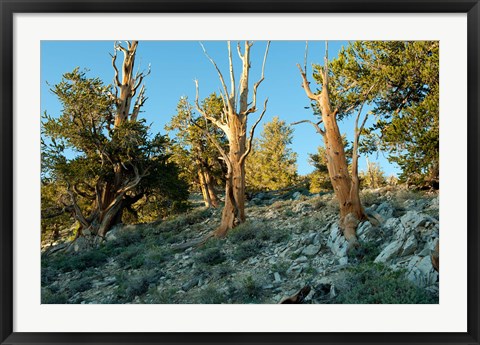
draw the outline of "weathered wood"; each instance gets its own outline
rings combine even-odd
[[[201,44],[203,51],[216,70],[223,89],[221,96],[223,101],[223,113],[220,121],[200,107],[198,81],[196,81],[196,108],[205,118],[223,131],[229,141],[228,152],[223,149],[215,139],[209,136],[219,151],[227,167],[225,193],[225,204],[222,214],[221,225],[215,230],[215,236],[224,237],[230,229],[245,221],[245,160],[251,151],[251,147],[255,128],[262,118],[266,111],[267,101],[265,101],[263,110],[259,117],[250,129],[249,135],[247,138],[247,122],[249,114],[257,112],[257,89],[264,79],[264,72],[270,41],[267,45],[262,65],[261,78],[253,85],[252,102],[248,103],[249,95],[250,52],[253,42],[245,41],[243,54],[238,43],[237,50],[242,63],[242,70],[239,82],[236,86],[232,57],[231,45],[228,41],[228,49],[230,84],[230,92],[228,91],[226,83],[221,71],[215,62],[208,54],[203,44]]]

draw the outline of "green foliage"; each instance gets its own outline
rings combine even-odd
[[[126,207],[135,218],[141,209],[150,208],[149,213],[156,213],[155,218],[166,210],[170,211],[180,208],[189,196],[186,183],[178,178],[178,167],[169,161],[168,147],[170,143],[166,137],[158,134],[152,136],[144,120],[126,121],[114,126],[114,117],[116,106],[111,87],[103,84],[99,78],[89,78],[86,73],[76,68],[70,73],[64,74],[62,80],[51,89],[62,105],[61,113],[56,116],[51,116],[45,112],[42,117],[42,179],[47,187],[41,191],[46,193],[42,200],[44,209],[52,205],[72,206],[74,202],[79,206],[79,211],[74,213],[77,220],[91,219],[91,225],[99,226],[99,207],[98,200],[104,189],[108,189],[110,193],[123,195],[119,213]],[[121,191],[129,182],[133,185],[127,195]],[[48,188],[58,191],[55,196]],[[139,183],[133,184],[138,178]],[[107,204],[112,201],[106,199]]]
[[[51,180],[44,179],[41,184],[41,194],[42,216],[41,221],[42,237],[42,241],[49,240],[54,241],[59,240],[61,236],[60,231],[66,229],[71,228],[75,223],[71,216],[71,212],[69,212],[67,207],[70,203],[70,201],[65,187]],[[76,234],[70,233],[71,236]],[[87,205],[81,205],[85,207]]]
[[[286,276],[287,271],[291,265],[292,264],[286,261],[277,261],[274,265],[273,263],[272,270],[273,272],[277,272],[282,276]]]
[[[384,265],[368,262],[353,267],[347,275],[345,287],[341,291],[335,302],[346,304],[437,304],[439,300],[429,293],[415,285],[406,279],[403,271],[394,271]]]
[[[108,255],[102,251],[94,250],[90,250],[77,254],[72,254],[68,253],[62,254],[58,254],[52,257],[46,257],[42,258],[42,271],[48,267],[54,270],[58,270],[64,272],[68,272],[76,270],[80,271],[84,271],[90,268],[94,267],[98,267],[106,263]]]
[[[174,303],[174,299],[177,289],[176,289],[172,287],[163,290],[159,292],[155,291],[153,303],[158,304],[170,304]]]
[[[201,252],[196,258],[198,262],[204,264],[212,266],[219,264],[225,261],[226,257],[221,248],[217,247],[211,247],[213,248],[208,248]]]
[[[148,270],[146,271],[142,271],[134,275],[128,275],[123,273],[117,274],[116,280],[119,284],[116,292],[117,294],[117,303],[127,303],[133,301],[136,296],[141,296],[145,294],[149,289],[153,285],[158,282],[158,280],[164,275],[160,272],[155,270]]]
[[[230,242],[236,244],[241,244],[247,241],[252,240],[258,240],[262,246],[268,244],[268,242],[278,243],[286,240],[290,237],[290,233],[285,229],[275,229],[269,226],[268,222],[250,221],[246,221],[233,229],[229,231],[227,235]]]
[[[227,263],[223,263],[214,267],[213,270],[212,274],[215,279],[221,279],[226,277],[233,273],[234,271],[233,267],[231,266]]]
[[[91,277],[84,277],[73,281],[69,283],[68,288],[72,295],[76,293],[81,292],[88,290],[92,287]]]
[[[126,268],[132,268],[134,269],[142,267],[145,261],[145,249],[143,244],[138,245],[132,245],[123,249],[117,257],[116,260],[121,267]]]
[[[341,49],[337,57],[329,61],[329,82],[330,100],[334,109],[338,109],[338,120],[357,113],[363,103],[370,106],[369,114],[373,114],[375,121],[371,127],[362,129],[361,152],[371,152],[379,150],[390,153],[389,160],[399,165],[402,170],[400,181],[420,186],[429,185],[438,187],[439,107],[439,41],[356,41]],[[323,66],[314,65],[314,78],[321,84]],[[317,104],[313,104],[317,116],[319,112]],[[367,115],[364,110],[361,119]]]
[[[145,229],[145,231],[148,241],[159,244],[163,244],[169,241],[175,241],[176,239],[186,228],[199,223],[211,217],[212,213],[212,210],[207,208],[202,208],[198,209],[195,209],[171,218],[170,220],[165,220],[157,223]]]
[[[379,66],[375,72],[382,80],[382,87],[376,100],[373,112],[376,116],[376,121],[372,127],[367,130],[363,147],[364,151],[372,151],[379,148],[384,151],[390,152],[389,160],[399,165],[402,170],[400,181],[419,186],[429,185],[438,188],[439,162],[439,41],[379,41],[357,43],[353,48],[356,52],[361,52],[364,60],[368,63]]]
[[[239,244],[243,242],[248,240],[252,240],[256,238],[258,231],[258,226],[257,228],[258,223],[254,223],[249,221],[247,221],[230,230],[227,234],[229,240],[233,243]]]
[[[219,291],[218,288],[216,288],[212,286],[208,286],[207,288],[201,291],[198,297],[199,302],[202,304],[221,304],[225,302],[226,296]]]
[[[177,112],[165,127],[169,135],[175,135],[175,141],[172,147],[172,155],[171,160],[175,162],[181,169],[181,176],[188,181],[190,185],[198,189],[200,187],[199,173],[201,172],[209,174],[217,186],[224,181],[224,163],[218,159],[219,154],[217,149],[211,140],[216,140],[224,149],[227,145],[227,141],[223,132],[203,117],[196,114],[187,97],[181,97],[177,106]],[[219,118],[223,110],[222,99],[214,93],[202,102],[202,110],[215,118]]]
[[[361,187],[366,188],[364,187],[373,188],[378,188],[386,184],[386,179],[382,170],[378,163],[371,163],[367,161],[367,167],[366,171],[360,171],[359,175],[360,183]]]
[[[68,297],[66,293],[64,291],[63,293],[57,292],[52,292],[51,289],[45,288],[43,290],[42,288],[41,299],[41,304],[66,304],[68,301]]]
[[[120,229],[116,235],[116,239],[113,241],[115,246],[118,247],[127,247],[133,244],[137,244],[141,241],[143,236],[142,229],[138,226],[133,229],[132,230],[129,225],[129,227]],[[109,245],[108,241],[106,245]]]
[[[255,239],[251,239],[243,242],[238,245],[235,249],[232,255],[233,260],[242,261],[250,257],[257,255],[261,251],[262,247],[262,243],[259,241]]]
[[[263,292],[262,284],[259,280],[255,278],[248,274],[241,282],[240,287],[236,291],[234,295],[235,300],[234,303],[255,303],[259,301],[262,296]]]
[[[311,173],[309,175],[310,185],[309,190],[311,193],[315,193],[331,191],[334,189],[331,183],[327,165],[327,157],[326,150],[323,146],[319,146],[316,154],[309,154],[309,163],[316,169]],[[346,135],[343,135],[342,138],[344,145],[345,152],[348,164],[350,164],[352,157],[353,149],[346,137]]]
[[[379,244],[374,242],[361,242],[359,247],[355,247],[348,251],[348,255],[349,259],[357,261],[362,262],[362,264],[372,263],[381,252]]]
[[[260,138],[254,141],[252,151],[246,161],[246,181],[247,189],[255,191],[266,190],[276,190],[288,187],[296,183],[297,179],[296,153],[288,147],[292,142],[293,129],[288,126],[285,122],[277,117],[274,117],[272,121],[265,124]]]
[[[144,260],[144,266],[147,268],[156,268],[163,263],[171,259],[173,255],[172,251],[167,249],[168,248],[160,247],[154,247],[149,249],[145,255]]]

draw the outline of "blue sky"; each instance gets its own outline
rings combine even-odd
[[[192,103],[195,98],[195,87],[194,80],[198,78],[201,100],[214,91],[218,92],[221,86],[216,71],[204,54],[198,41],[140,41],[138,46],[135,67],[145,71],[151,64],[151,73],[144,81],[148,99],[143,108],[143,116],[152,126],[153,133],[165,133],[164,126],[175,113],[176,106],[181,96],[187,96]],[[276,116],[289,123],[305,119],[314,119],[311,109],[304,109],[311,104],[301,86],[301,78],[295,64],[299,63],[303,66],[305,47],[305,41],[272,41],[265,69],[265,79],[259,88],[257,105],[262,105],[265,98],[269,99],[267,110],[263,119],[257,128],[255,137],[259,136],[262,130],[262,125]],[[53,85],[59,82],[63,74],[71,71],[76,67],[89,69],[88,76],[101,78],[106,84],[111,84],[113,79],[113,70],[109,53],[113,53],[113,41],[41,41],[41,111],[57,117],[62,108],[55,95],[50,92],[48,84]],[[322,139],[308,123],[295,126],[292,148],[298,155],[297,162],[299,174],[306,174],[314,169],[308,162],[308,154],[316,152],[318,146],[323,145]],[[227,45],[225,41],[205,41],[204,44],[210,56],[214,59],[226,78],[228,77]],[[259,41],[254,43],[251,52],[251,66],[250,79],[252,83],[259,79],[266,42]],[[310,41],[308,58],[309,76],[311,82],[311,63],[322,63],[325,52],[325,43],[321,41]],[[399,172],[398,167],[388,162],[382,153],[368,157],[371,162],[378,162],[388,176]],[[353,134],[353,117],[340,122],[340,129],[351,141]],[[329,58],[335,57],[342,46],[349,42],[343,41],[330,41],[329,46]],[[241,70],[237,54],[234,51],[235,70],[238,77]],[[365,156],[361,156],[359,162],[360,171],[366,168]],[[249,124],[254,123],[261,111],[250,115]],[[122,55],[120,53],[117,64],[121,61]]]

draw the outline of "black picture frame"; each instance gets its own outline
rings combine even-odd
[[[419,1],[351,0],[229,0],[144,0],[138,1],[116,0],[79,0],[75,1],[61,0],[0,0],[1,22],[0,62],[1,68],[0,102],[1,106],[0,127],[1,135],[0,150],[0,344],[208,344],[226,343],[245,344],[370,344],[374,343],[417,344],[479,344],[479,235],[480,213],[477,209],[480,190],[478,180],[479,172],[479,139],[480,135],[479,108],[479,27],[480,4],[478,0],[423,0]],[[13,17],[15,13],[92,13],[142,13],[146,12],[183,13],[271,12],[300,13],[307,12],[342,13],[467,13],[468,27],[468,221],[468,309],[466,333],[175,333],[19,333],[13,332],[13,200],[13,72]]]

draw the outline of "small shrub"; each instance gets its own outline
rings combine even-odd
[[[117,275],[117,281],[119,284],[117,291],[117,298],[118,302],[122,303],[131,302],[136,296],[140,296],[146,293],[149,289],[151,285],[156,283],[160,278],[163,274],[161,272],[152,270],[153,271],[145,271],[140,273],[133,276],[128,276],[125,274],[121,274]]]
[[[317,198],[312,199],[311,202],[312,208],[315,210],[319,210],[325,207],[326,205],[326,204],[322,199],[317,197]]]
[[[233,273],[235,271],[234,270],[230,265],[225,263],[225,264],[218,265],[214,268],[213,273],[214,278],[219,279],[223,278]]]
[[[41,277],[41,282],[42,286],[46,286],[52,284],[58,276],[58,271],[52,267],[46,266],[45,268],[42,260]]]
[[[290,236],[290,234],[287,229],[279,228],[275,229],[265,225],[265,226],[261,228],[262,229],[258,231],[257,238],[263,242],[267,242],[279,243],[288,240]]]
[[[285,276],[288,269],[289,269],[290,265],[288,262],[284,261],[278,261],[280,262],[276,262],[272,267],[272,271],[274,272],[278,272],[281,276]]]
[[[163,248],[159,247],[155,247],[151,249],[145,254],[144,262],[144,266],[147,268],[154,268],[163,263],[171,259],[173,254],[170,250]]]
[[[102,265],[106,262],[108,258],[107,254],[100,250],[90,250],[77,254],[60,254],[50,259],[45,260],[45,267],[50,267],[55,270],[58,270],[64,272],[68,272],[76,270],[81,271],[94,267],[98,267]]]
[[[208,287],[200,292],[198,297],[199,303],[204,304],[220,304],[226,300],[226,296],[220,292],[217,288],[210,286],[208,286]]]
[[[85,277],[87,278],[81,278],[77,280],[71,281],[68,286],[68,290],[73,294],[84,291],[89,290],[92,286],[91,278],[89,277]]]
[[[325,208],[327,213],[333,213],[335,214],[339,212],[339,204],[337,199],[335,196],[331,198],[333,199],[328,200],[325,204]]]
[[[254,240],[258,240],[262,242],[271,242],[278,243],[287,240],[290,236],[289,232],[285,229],[275,229],[271,227],[268,223],[264,222],[246,222],[233,229],[228,233],[228,237],[230,241],[235,244],[242,244],[247,241]]]
[[[258,302],[263,293],[263,289],[259,281],[255,279],[251,276],[247,276],[241,283],[240,288],[236,291],[237,299],[239,303],[251,303]]]
[[[170,220],[164,221],[158,224],[154,232],[169,232],[173,231],[178,232],[183,230],[186,226],[195,224],[200,222],[206,219],[211,217],[213,210],[208,208],[201,209],[193,210],[192,211],[178,215],[174,218]]]
[[[306,232],[310,232],[308,231],[312,230],[312,223],[310,218],[303,218],[300,224],[300,229],[302,233]]]
[[[119,230],[117,236],[116,240],[112,241],[115,246],[118,247],[126,247],[139,242],[142,240],[142,228],[138,227],[134,228],[136,229],[123,229]]]
[[[262,247],[261,243],[257,240],[248,240],[238,245],[235,249],[232,256],[233,258],[234,259],[238,261],[242,261],[248,258],[256,255],[260,252]]]
[[[211,266],[219,264],[225,261],[226,257],[220,247],[210,247],[212,248],[207,248],[200,253],[199,254],[196,258],[196,261],[199,263],[209,265]]]
[[[168,288],[159,292],[157,290],[153,295],[153,303],[158,304],[171,304],[175,303],[175,300],[174,300],[177,289],[173,288]]]
[[[276,201],[271,205],[270,209],[271,208],[275,210],[280,210],[284,208],[285,206],[290,204],[290,201],[286,201],[278,200],[280,201]]]
[[[48,288],[46,289],[42,289],[41,298],[41,304],[66,304],[68,301],[68,297],[66,293],[53,292],[49,289]]]
[[[373,262],[380,253],[381,252],[380,247],[377,243],[373,242],[362,242],[359,247],[353,248],[348,252],[348,257],[351,259],[356,259],[364,263]]]
[[[126,248],[118,255],[117,260],[118,264],[122,267],[126,267],[139,268],[144,265],[145,259],[145,251],[142,245],[137,245],[135,246],[131,246]]]
[[[337,299],[336,303],[351,304],[434,304],[438,303],[438,299],[426,291],[416,286],[411,282],[406,279],[403,271],[395,271],[381,264],[368,263],[364,263],[352,268],[346,277],[346,282]]]
[[[229,231],[227,236],[232,243],[241,243],[247,240],[251,240],[256,238],[257,234],[257,230],[256,223],[251,222],[247,221],[239,225],[233,229]]]

